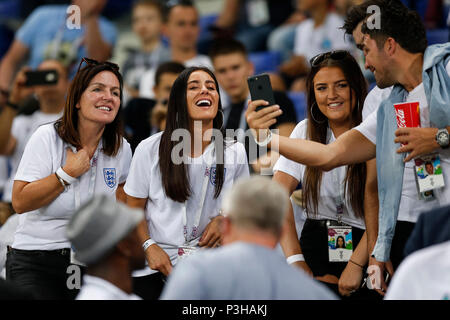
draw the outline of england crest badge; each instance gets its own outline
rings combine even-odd
[[[111,188],[114,188],[116,185],[116,169],[114,168],[104,168],[103,170],[104,180],[107,186]]]
[[[209,179],[211,184],[215,186],[216,184],[216,167],[212,167],[209,173]],[[226,174],[226,168],[224,168],[224,178]]]

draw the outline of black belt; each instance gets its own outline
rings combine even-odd
[[[71,251],[71,249],[70,248],[66,248],[54,250],[28,250],[16,249],[9,246],[7,246],[7,251],[21,254],[36,255],[58,255],[69,256]]]

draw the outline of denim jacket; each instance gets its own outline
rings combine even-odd
[[[379,228],[377,242],[372,253],[378,261],[388,261],[390,257],[390,251],[396,225],[403,183],[404,164],[403,160],[405,155],[395,153],[400,146],[394,142],[397,127],[395,110],[393,104],[405,101],[408,93],[401,85],[395,85],[389,97],[381,103],[377,115],[377,132],[376,137],[377,145],[376,150],[378,185],[379,203]],[[431,127],[443,128],[450,125],[450,79],[445,67],[450,60],[450,43],[429,46],[425,51],[423,67],[423,85],[429,108]]]

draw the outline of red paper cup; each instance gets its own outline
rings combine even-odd
[[[419,102],[403,103],[394,104],[394,109],[395,107],[398,128],[411,127],[420,127],[420,119],[419,106]]]

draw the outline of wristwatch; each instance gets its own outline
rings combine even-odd
[[[446,128],[442,128],[437,131],[436,138],[437,143],[439,144],[441,148],[445,149],[449,147],[450,141],[450,135],[447,129]]]

